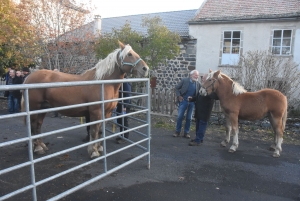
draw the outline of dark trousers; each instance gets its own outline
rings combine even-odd
[[[123,118],[118,118],[117,121],[118,125],[119,124],[123,126],[120,126],[120,132],[127,130],[128,129],[124,127],[128,127],[128,117],[121,117]],[[118,116],[119,115],[123,114],[122,105],[120,104],[118,104],[116,111]],[[125,132],[127,133],[124,133],[124,137],[128,139],[129,137],[129,132]],[[128,110],[127,112],[129,112]]]
[[[8,98],[8,106],[9,112],[10,114],[14,113],[18,113],[19,111],[19,99],[13,96],[12,93],[9,93]]]
[[[206,130],[208,124],[209,123],[198,119],[196,119],[196,137],[194,141],[198,143],[200,143],[201,140],[203,140]]]

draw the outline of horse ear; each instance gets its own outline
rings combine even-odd
[[[213,72],[211,71],[213,70],[209,69],[209,73]]]
[[[121,42],[118,40],[119,45],[121,49],[124,49],[125,47],[125,45]]]
[[[219,76],[220,72],[220,70],[216,71],[214,75]]]

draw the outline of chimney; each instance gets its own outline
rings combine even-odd
[[[101,16],[99,15],[95,15],[94,18],[94,35],[96,36],[100,34],[101,32],[101,27],[102,23]]]

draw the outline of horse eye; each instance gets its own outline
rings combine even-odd
[[[132,56],[132,54],[130,53],[128,53],[128,56]]]

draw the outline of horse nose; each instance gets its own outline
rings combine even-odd
[[[148,76],[149,68],[146,66],[145,66],[142,68],[145,73],[144,74],[145,77]]]

